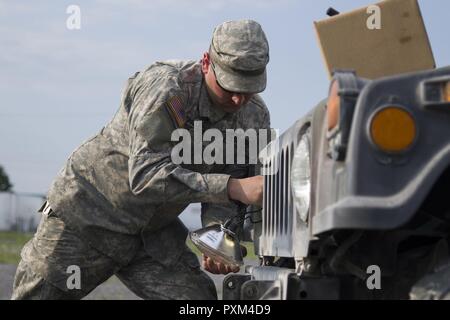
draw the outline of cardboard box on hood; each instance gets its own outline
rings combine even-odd
[[[417,0],[387,0],[376,4],[346,13],[342,13],[332,17],[315,23],[316,31],[330,77],[334,69],[354,69],[358,76],[373,79],[386,76],[435,68],[435,61]]]

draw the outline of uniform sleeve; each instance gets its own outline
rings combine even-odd
[[[204,227],[216,224],[222,224],[234,216],[238,213],[238,207],[233,201],[227,204],[207,203],[202,203],[201,212],[201,218],[202,226]],[[260,97],[255,97],[258,107],[256,112],[251,112],[252,116],[245,116],[247,122],[244,127],[249,128],[270,130],[270,114],[264,102]],[[227,174],[234,178],[244,178],[258,175],[260,172],[259,164],[244,164],[242,165],[225,165],[221,171]],[[250,210],[255,210],[259,208],[251,206]],[[247,153],[246,158],[247,163],[249,163],[249,157]],[[259,150],[263,149],[265,145],[259,146]]]
[[[185,169],[171,161],[171,151],[175,143],[171,141],[172,132],[183,125],[183,114],[179,112],[185,100],[179,87],[177,77],[169,74],[155,74],[147,75],[147,79],[138,79],[136,88],[132,93],[132,101],[129,119],[130,152],[129,161],[129,181],[132,192],[137,196],[145,197],[147,202],[152,200],[156,203],[191,203],[198,202],[229,203],[227,186],[230,176],[226,174],[202,174]]]
[[[201,205],[201,218],[202,226],[204,227],[216,224],[223,224],[229,219],[235,216],[238,211],[238,207],[235,202],[230,202],[226,204],[214,203],[207,203],[203,202]],[[222,172],[228,174],[232,177],[237,179],[244,178],[251,176],[248,165],[240,165],[238,166],[226,165]]]

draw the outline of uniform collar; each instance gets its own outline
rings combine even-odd
[[[205,117],[209,119],[211,123],[215,123],[224,118],[227,114],[227,113],[215,105],[213,103],[209,96],[207,89],[206,84],[204,80],[202,80],[200,91],[199,106],[199,113],[201,117]]]

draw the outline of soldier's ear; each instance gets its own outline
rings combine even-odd
[[[202,72],[205,76],[209,71],[210,63],[210,57],[208,52],[206,52],[203,54],[202,63]]]

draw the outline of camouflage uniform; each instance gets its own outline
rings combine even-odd
[[[194,121],[202,121],[203,130],[214,128],[221,130],[239,128],[269,128],[269,113],[262,99],[256,95],[236,113],[225,113],[210,100],[201,69],[201,64],[197,62],[166,61],[154,64],[129,79],[123,93],[119,110],[111,121],[95,136],[76,149],[53,183],[48,194],[48,201],[52,209],[51,213],[44,216],[34,237],[23,249],[14,284],[13,299],[80,299],[115,273],[138,296],[148,299],[216,299],[215,286],[207,275],[200,270],[197,258],[185,245],[187,231],[177,217],[190,203],[200,202],[205,204],[202,211],[204,221],[208,221],[209,209],[234,212],[234,206],[228,198],[227,184],[230,177],[244,177],[249,175],[249,165],[175,165],[171,160],[171,151],[175,144],[171,139],[172,130],[183,127],[193,135]],[[71,265],[78,265],[81,271],[81,290],[67,288],[67,267]],[[209,221],[224,219],[219,212],[219,218],[212,217]]]

